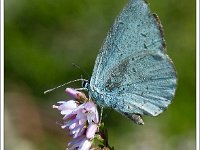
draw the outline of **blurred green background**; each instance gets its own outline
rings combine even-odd
[[[61,116],[58,111],[51,108],[58,100],[69,99],[64,92],[64,88],[59,89],[51,93],[44,95],[43,91],[68,81],[81,77],[81,71],[72,66],[72,62],[78,65],[89,74],[91,74],[96,56],[106,34],[119,12],[127,2],[127,0],[24,0],[6,0],[5,3],[5,150],[64,150],[69,139],[66,132],[60,128],[56,122],[61,120]],[[107,127],[109,132],[109,143],[117,149],[135,150],[195,150],[195,144],[195,66],[195,1],[180,0],[149,0],[151,11],[157,13],[164,27],[165,38],[167,42],[168,53],[175,65],[178,73],[178,88],[173,102],[163,114],[157,117],[144,117],[145,125],[141,126],[134,124],[130,121],[117,113],[113,112],[105,121]],[[80,84],[69,85],[75,87],[80,87]]]

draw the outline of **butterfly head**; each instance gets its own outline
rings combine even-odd
[[[89,89],[90,79],[88,80],[83,80],[82,83],[82,87],[86,89]]]

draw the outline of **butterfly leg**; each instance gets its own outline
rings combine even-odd
[[[100,122],[99,120],[100,124],[101,124],[103,112],[103,107],[101,107],[100,118]]]

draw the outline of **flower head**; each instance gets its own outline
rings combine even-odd
[[[85,102],[81,104],[77,100],[81,100],[85,101],[86,96],[82,93],[73,89],[67,87],[66,91],[68,95],[75,99],[75,100],[63,101],[59,101],[58,104],[60,105],[53,105],[53,108],[57,108],[61,113],[61,114],[65,116],[63,118],[64,122],[61,127],[69,131],[69,135],[74,139],[72,141],[68,143],[68,148],[66,149],[71,149],[88,150],[91,148],[95,135],[98,130],[99,124],[99,115],[96,106],[93,102]]]

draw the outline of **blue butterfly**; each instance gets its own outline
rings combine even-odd
[[[131,0],[116,19],[107,36],[97,56],[91,79],[85,84],[85,88],[87,88],[89,95],[97,104],[103,107],[107,107],[112,108],[129,118],[138,124],[144,124],[141,116],[143,115],[156,116],[163,112],[171,102],[175,94],[177,82],[176,72],[173,63],[166,53],[166,45],[163,35],[162,26],[157,16],[151,13],[148,5],[145,0]]]
[[[175,68],[171,60],[166,53],[166,44],[164,39],[162,26],[157,16],[157,15],[151,13],[147,3],[145,0],[131,0],[116,19],[107,36],[97,56],[92,75],[90,79],[91,80],[79,79],[65,83],[55,88],[43,92],[46,93],[70,83],[77,81],[83,81],[83,89],[87,90],[91,99],[95,101],[98,105],[105,108],[107,107],[112,108],[132,120],[137,124],[143,124],[142,115],[157,116],[165,110],[171,102],[175,94],[177,83],[177,78]]]

